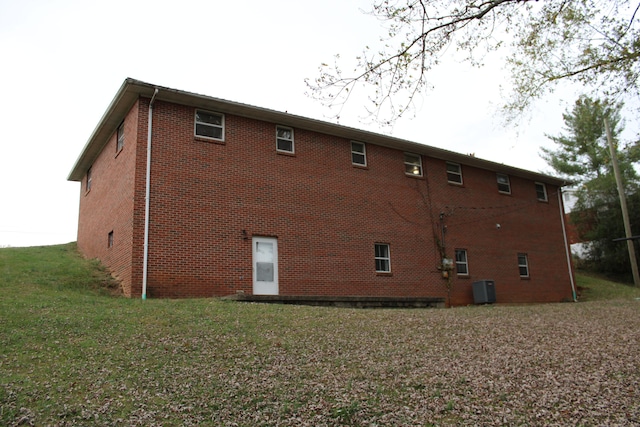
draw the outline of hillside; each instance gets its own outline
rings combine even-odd
[[[73,426],[152,425],[326,426],[343,425],[638,425],[640,418],[640,303],[638,290],[586,276],[578,277],[586,302],[517,306],[474,306],[451,309],[406,310],[378,310],[245,304],[209,299],[177,300],[134,300],[112,296],[113,282],[97,263],[80,258],[73,244],[47,247],[0,249],[0,424]]]

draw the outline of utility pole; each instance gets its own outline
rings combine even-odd
[[[631,239],[632,235],[624,187],[621,174],[619,168],[617,156],[617,150],[614,145],[609,124],[608,118],[605,116],[604,120],[607,138],[611,156],[613,168],[620,200],[626,237],[632,272],[635,287],[640,287],[640,277],[633,239]]]

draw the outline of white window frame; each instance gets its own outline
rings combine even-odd
[[[446,166],[447,180],[450,183],[458,185],[462,185],[463,183],[462,170],[460,163],[451,162],[446,162]],[[457,168],[457,171],[453,171],[449,170],[449,166],[453,166]],[[457,180],[452,180],[450,176],[459,177],[459,181]]]
[[[351,156],[352,164],[358,166],[367,166],[366,150],[366,146],[365,143],[355,141],[351,141]],[[363,160],[363,162],[359,162],[355,161],[354,156],[362,156]],[[354,149],[354,146],[360,146],[357,148],[361,148],[361,151]]]
[[[456,270],[456,274],[460,276],[469,276],[468,254],[466,249],[455,249],[455,258]],[[459,260],[459,254],[464,255],[464,260]],[[461,268],[463,268],[465,272],[460,272]]]
[[[510,178],[509,175],[501,173],[496,173],[496,177],[498,188],[499,193],[506,194],[511,194]],[[501,186],[506,186],[508,190],[501,189]],[[501,182],[501,177],[506,179],[506,182]]]
[[[536,193],[536,197],[538,201],[542,201],[547,202],[548,200],[548,195],[547,191],[546,186],[544,183],[540,182],[535,182],[534,185],[535,185]],[[539,194],[538,188],[541,188],[543,195],[542,199]]]
[[[405,174],[409,176],[422,177],[423,175],[422,156],[414,153],[405,152],[404,155]],[[413,157],[414,161],[410,158]]]
[[[385,243],[374,243],[374,253],[375,261],[376,273],[391,273],[390,256],[390,245]],[[379,254],[378,248],[386,248],[383,253]],[[378,266],[379,262],[382,263],[380,270]],[[384,268],[386,263],[386,270]]]
[[[123,149],[125,141],[124,128],[124,122],[122,122],[118,127],[116,133],[116,152],[120,152]]]
[[[289,127],[277,125],[276,128],[276,149],[278,152],[294,154],[295,152],[294,133],[294,129]],[[279,145],[280,141],[289,142],[291,143],[291,150],[282,149]],[[279,132],[280,130],[287,131],[291,131],[291,139],[280,136]]]
[[[518,262],[519,274],[521,278],[528,278],[530,277],[529,268],[528,257],[526,253],[518,253],[517,258],[518,256]],[[524,275],[523,272],[523,268],[524,270]]]
[[[93,180],[92,173],[92,167],[90,167],[87,169],[86,178],[86,187],[85,191],[87,192],[91,190],[92,184],[92,178]]]
[[[198,109],[196,109],[194,113],[194,133],[195,137],[200,138],[218,141],[224,141],[225,133],[225,118],[224,114],[220,113],[214,112]],[[198,126],[203,126],[215,129],[220,129],[220,138],[201,134],[198,134]],[[211,123],[204,121],[198,119],[198,113],[201,113],[212,116],[220,116],[220,124]]]

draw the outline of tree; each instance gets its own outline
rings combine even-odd
[[[578,184],[596,184],[595,179],[611,175],[611,165],[610,152],[607,141],[604,120],[606,116],[609,120],[612,135],[616,140],[622,130],[621,115],[622,103],[613,103],[609,101],[594,100],[583,95],[576,101],[572,110],[564,113],[563,117],[566,135],[554,136],[546,135],[556,144],[557,149],[542,148],[541,156],[558,174]],[[634,174],[634,170],[630,164],[635,160],[629,156],[635,155],[635,150],[624,150],[619,154],[619,159],[624,165],[623,171]]]
[[[634,223],[640,225],[640,212],[637,208],[640,198],[639,184],[640,180],[633,166],[640,158],[638,151],[628,147],[619,147],[618,137],[622,129],[620,114],[623,105],[606,100],[595,100],[582,95],[576,102],[572,110],[563,114],[565,125],[565,134],[558,136],[547,136],[556,144],[557,149],[542,149],[542,156],[558,174],[574,182],[576,188],[576,202],[571,214],[571,218],[583,240],[588,242],[586,260],[594,269],[607,274],[627,278],[632,275],[626,245],[611,241],[617,237],[623,237],[625,232],[621,213],[620,200],[617,193],[615,177],[612,168],[612,160],[608,144],[605,127],[605,118],[608,119],[620,168],[622,174],[630,212]],[[637,143],[630,146],[636,147]]]
[[[607,97],[640,94],[637,83],[640,72],[640,30],[636,15],[640,9],[640,3],[628,0],[557,0],[541,2],[525,0],[376,0],[370,13],[386,25],[387,33],[381,40],[381,48],[365,47],[362,54],[356,57],[356,65],[352,74],[345,74],[338,54],[333,65],[322,64],[319,75],[314,81],[307,80],[310,94],[330,106],[341,105],[347,102],[355,89],[364,89],[369,98],[368,113],[380,122],[391,122],[413,108],[414,97],[429,87],[429,72],[441,62],[444,55],[452,47],[463,53],[463,59],[480,66],[485,54],[510,44],[512,51],[507,57],[506,64],[511,74],[513,89],[503,108],[507,119],[513,119],[528,109],[533,101],[548,93],[561,81],[577,82]]]
[[[604,184],[601,189],[582,187],[576,191],[577,201],[570,214],[571,220],[575,225],[581,238],[587,242],[583,261],[587,268],[621,280],[632,281],[632,274],[627,247],[623,242],[617,242],[612,239],[623,237],[625,232],[621,215],[620,202],[615,187],[615,182],[611,182],[612,177],[607,177],[608,185]],[[640,225],[640,189],[636,182],[631,185],[627,185],[627,203],[631,223],[635,224],[636,230]]]

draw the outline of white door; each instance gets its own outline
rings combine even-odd
[[[278,295],[278,265],[277,242],[277,238],[253,237],[253,295]]]

